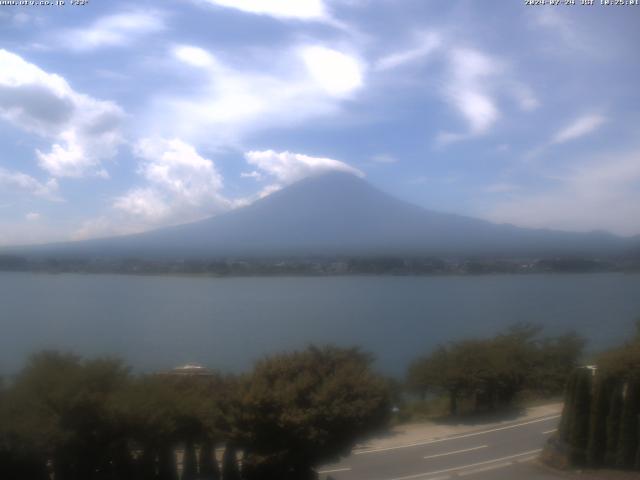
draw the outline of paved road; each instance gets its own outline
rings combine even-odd
[[[481,431],[406,445],[402,445],[356,452],[337,464],[324,466],[320,471],[322,479],[332,478],[336,480],[444,480],[467,477],[471,480],[498,480],[502,479],[535,480],[552,480],[558,477],[536,466],[532,461],[538,456],[545,441],[555,430],[559,419],[558,414],[545,417],[491,428]]]

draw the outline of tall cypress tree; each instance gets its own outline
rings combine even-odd
[[[602,465],[606,448],[606,424],[612,381],[602,375],[598,375],[595,380],[593,399],[591,405],[589,428],[589,437],[587,449],[587,464],[592,467],[598,467]]]
[[[155,448],[150,445],[146,445],[143,449],[142,455],[137,458],[135,462],[135,478],[142,480],[154,480],[156,476],[156,469],[158,452],[156,448]]]
[[[640,470],[640,418],[638,418],[638,447],[636,451],[635,462],[634,469],[636,470]]]
[[[232,443],[227,443],[224,452],[223,457],[222,474],[223,480],[240,480],[240,473],[238,468],[237,457],[237,452],[235,447]]]
[[[592,375],[590,370],[586,369],[579,369],[575,389],[574,408],[569,441],[570,439],[572,462],[579,465],[585,463],[586,455],[586,449],[588,441],[590,412]]]
[[[196,480],[197,476],[197,461],[196,457],[195,448],[193,442],[189,440],[185,443],[182,463],[183,465],[181,480]]]
[[[614,466],[616,462],[619,440],[620,424],[622,409],[622,385],[618,382],[616,382],[611,393],[610,402],[606,425],[606,435],[607,437],[605,459],[605,464],[609,466]]]
[[[628,381],[622,411],[619,442],[617,454],[617,466],[624,468],[633,468],[635,461],[635,456],[638,443],[638,415],[640,412],[640,381],[634,379]]]
[[[163,444],[159,450],[158,461],[158,480],[177,480],[178,478],[177,468],[174,449],[170,444]]]
[[[220,472],[217,460],[215,454],[214,444],[209,440],[205,440],[200,447],[199,462],[199,478],[202,480],[220,480]]]
[[[564,403],[563,411],[559,428],[559,438],[565,442],[570,442],[571,428],[575,411],[575,407],[574,403],[576,383],[578,376],[578,372],[574,370],[569,377],[565,388]]]

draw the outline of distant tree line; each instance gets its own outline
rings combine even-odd
[[[388,382],[371,370],[371,357],[357,349],[347,349],[328,346],[270,356],[258,362],[249,374],[234,377],[212,372],[205,375],[165,374],[134,376],[121,361],[112,359],[85,359],[69,354],[45,352],[34,355],[15,379],[0,388],[0,478],[4,480],[179,480],[239,480],[288,479],[303,480],[317,478],[314,467],[347,454],[359,438],[385,425],[391,410]],[[215,453],[223,447],[223,455]]]
[[[236,258],[188,258],[184,259],[113,257],[99,258],[66,256],[62,257],[28,257],[0,254],[0,271],[18,272],[23,271],[61,273],[112,273],[146,275],[179,274],[224,276],[254,276],[299,275],[312,276],[357,274],[376,275],[460,275],[546,273],[587,273],[609,271],[640,271],[640,258],[632,256],[605,259],[581,258],[508,258],[476,257],[442,258],[431,256],[380,255],[351,257],[347,256]]]
[[[584,339],[573,333],[552,337],[542,337],[540,328],[529,324],[518,324],[491,338],[462,340],[439,346],[430,353],[414,361],[407,371],[407,385],[409,390],[423,397],[427,395],[445,395],[448,399],[450,415],[458,414],[460,401],[471,402],[473,411],[491,410],[512,405],[519,394],[526,391],[538,397],[546,398],[562,394],[568,375],[577,365],[584,347]]]
[[[607,467],[640,470],[640,320],[635,338],[622,347],[613,349],[599,356],[593,366],[576,369],[572,374],[568,382],[565,398],[565,405],[557,437],[550,440],[547,456],[561,455],[567,464],[596,468]]]

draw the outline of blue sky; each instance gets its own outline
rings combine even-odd
[[[69,0],[65,6],[0,6],[0,244],[44,242],[129,233],[200,219],[242,206],[309,175],[331,170],[349,171],[396,196],[424,207],[521,225],[583,231],[606,230],[625,235],[640,234],[640,54],[640,6],[525,6],[522,1],[340,0],[274,0],[90,1],[86,6],[72,6]]]

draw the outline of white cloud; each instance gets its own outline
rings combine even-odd
[[[262,188],[257,194],[234,200],[233,207],[241,207],[247,205],[258,199],[263,198],[289,185],[305,178],[330,172],[344,172],[361,178],[365,176],[362,171],[342,161],[323,157],[312,157],[303,153],[279,152],[272,150],[252,151],[243,154],[249,164],[258,169],[251,172],[241,174],[242,177],[253,178],[259,181],[270,179],[273,181]]]
[[[427,33],[419,33],[418,38],[417,45],[410,49],[385,56],[375,62],[375,69],[381,71],[392,69],[414,62],[430,55],[437,51],[442,44],[442,41],[439,34],[432,32]]]
[[[60,136],[61,143],[57,143],[53,144],[51,150],[47,153],[36,150],[39,166],[55,177],[65,177],[78,178],[89,175],[105,178],[109,178],[109,174],[105,169],[100,167],[100,157],[87,153],[91,149],[83,142],[78,140],[77,130],[71,129],[61,133]]]
[[[25,215],[25,219],[30,222],[34,222],[40,220],[41,218],[41,214],[36,212],[30,212]]]
[[[445,147],[453,143],[467,139],[471,136],[470,135],[461,133],[457,133],[445,131],[441,131],[436,134],[435,143],[436,147]]]
[[[374,163],[381,164],[388,164],[397,163],[398,159],[395,157],[391,155],[384,153],[380,153],[382,154],[377,154],[371,157],[370,161]]]
[[[364,85],[363,68],[357,59],[345,53],[318,45],[294,48],[280,52],[267,62],[262,58],[256,59],[258,67],[239,69],[222,62],[205,50],[195,46],[181,45],[171,48],[172,58],[181,65],[187,64],[198,69],[195,73],[183,68],[176,69],[182,76],[197,75],[193,88],[187,93],[183,90],[175,94],[162,94],[157,96],[141,125],[155,135],[176,136],[192,143],[212,147],[228,146],[237,143],[246,135],[260,130],[294,126],[309,119],[337,113],[343,101],[352,97]]]
[[[312,20],[324,20],[328,18],[327,8],[322,0],[203,0],[211,4],[223,7],[233,8],[248,13],[271,16],[276,18],[283,19]]]
[[[263,175],[259,172],[255,170],[254,171],[248,172],[242,172],[241,175],[242,178],[252,178],[256,180],[261,180],[263,179]]]
[[[534,25],[545,28],[551,29],[560,34],[560,37],[568,43],[576,40],[573,23],[569,19],[569,17],[561,12],[555,11],[552,9],[539,9],[530,17]]]
[[[310,74],[314,81],[324,90],[330,95],[339,97],[348,95],[363,86],[363,66],[353,57],[332,49],[320,46],[307,47],[303,49],[301,55]]]
[[[448,54],[448,70],[443,82],[442,93],[444,100],[464,118],[467,124],[467,130],[462,132],[441,131],[436,138],[436,145],[441,146],[487,134],[503,114],[498,105],[498,100],[505,96],[511,98],[522,111],[529,112],[539,107],[540,102],[528,86],[516,80],[507,63],[477,50],[466,48],[453,48]]]
[[[556,144],[562,143],[576,139],[586,135],[594,131],[607,121],[606,117],[596,114],[590,114],[579,117],[553,137],[552,142]]]
[[[10,52],[0,49],[0,117],[24,130],[55,141],[50,152],[37,151],[40,166],[56,177],[79,177],[87,175],[97,175],[104,176],[105,172],[101,165],[102,160],[113,156],[122,140],[120,129],[124,114],[120,107],[111,102],[99,100],[74,91],[62,76],[45,72],[35,65]]]
[[[134,153],[140,158],[139,173],[146,181],[146,186],[135,188],[114,200],[113,205],[115,209],[128,215],[145,225],[152,226],[187,222],[215,214],[230,208],[231,204],[222,194],[223,180],[212,161],[201,156],[194,147],[178,139],[147,138],[137,142]]]
[[[32,18],[27,14],[23,12],[17,12],[13,17],[13,23],[18,26],[22,26],[27,24],[31,22]]]
[[[555,145],[562,144],[580,138],[593,132],[609,120],[605,117],[598,114],[587,114],[576,119],[562,129],[547,142],[528,151],[524,156],[525,161],[529,162],[540,156]]]
[[[628,153],[606,155],[554,177],[554,182],[543,191],[536,191],[511,195],[508,200],[494,207],[489,216],[496,221],[507,222],[530,227],[583,231],[602,229],[621,234],[640,234],[640,150]]]
[[[450,58],[451,68],[451,75],[450,82],[445,88],[445,95],[448,100],[466,119],[472,134],[483,134],[495,123],[499,116],[499,112],[494,100],[490,94],[486,85],[486,79],[500,73],[501,67],[499,63],[488,56],[474,50],[466,49],[455,49],[452,53]]]
[[[59,36],[60,40],[65,47],[78,51],[88,51],[106,47],[122,47],[130,44],[139,37],[160,31],[165,28],[162,14],[154,11],[144,11],[132,10],[100,18],[88,27],[66,30]]]
[[[134,153],[139,159],[138,172],[144,183],[113,199],[110,210],[99,216],[86,221],[71,234],[72,238],[76,240],[117,235],[133,234],[155,228],[199,220],[225,211],[238,205],[222,196],[223,180],[212,161],[200,155],[194,147],[179,139],[146,138],[137,142],[134,148]]]
[[[527,17],[529,26],[536,38],[535,47],[547,58],[558,57],[569,64],[587,61],[607,62],[622,52],[631,53],[623,47],[612,51],[608,42],[602,42],[601,38],[605,37],[611,40],[619,33],[623,35],[619,39],[625,38],[623,23],[613,24],[606,22],[596,21],[590,22],[586,16],[574,15],[572,11],[541,8],[531,12]],[[616,25],[614,30],[609,29],[609,25]]]
[[[512,86],[511,91],[518,104],[523,111],[532,111],[536,109],[541,105],[539,101],[530,88],[525,85],[516,83]]]
[[[272,150],[264,151],[250,151],[244,154],[248,163],[273,178],[276,182],[267,186],[260,194],[261,198],[287,185],[291,184],[304,178],[332,171],[338,171],[352,174],[364,178],[364,173],[342,161],[320,157],[312,157],[304,154],[288,152],[276,152]]]
[[[140,173],[151,183],[176,196],[185,202],[194,205],[199,205],[205,201],[217,198],[219,192],[223,187],[223,180],[212,161],[199,155],[195,148],[178,139],[165,140],[161,139],[142,139],[136,146],[136,155],[141,158]]]
[[[0,167],[0,190],[5,188],[19,191],[50,200],[60,200],[58,193],[58,184],[55,179],[51,179],[44,183],[25,173],[14,171],[10,171]]]
[[[150,188],[136,188],[115,199],[113,203],[113,207],[135,217],[139,217],[151,223],[159,221],[167,217],[170,212],[170,208],[165,202],[163,196],[160,192]]]
[[[602,43],[597,40],[598,36],[588,28],[580,27],[581,22],[576,22],[576,17],[570,12],[543,8],[535,10],[529,18],[531,23],[536,30],[541,30],[539,44],[547,54],[556,55],[568,55],[572,60],[576,58],[576,53],[593,55],[604,49]],[[606,49],[610,54],[610,49]]]
[[[186,45],[179,45],[173,48],[173,52],[174,56],[181,61],[192,66],[199,67],[212,67],[215,63],[215,59],[210,53],[203,49],[198,47]]]
[[[245,200],[246,204],[252,203],[256,198],[263,198],[269,195],[282,189],[284,186],[277,184],[269,184],[259,191],[257,195],[249,198]],[[239,202],[243,202],[242,198]]]
[[[118,214],[111,213],[108,215],[103,215],[84,221],[79,227],[72,231],[70,235],[66,232],[65,242],[69,239],[74,240],[84,240],[94,238],[108,237],[140,233],[151,228],[148,223],[137,221],[130,215],[122,213]]]
[[[0,9],[0,23],[3,23],[3,28],[12,27],[19,28],[34,27],[32,26],[39,27],[45,23],[41,16],[34,14],[28,14],[24,11],[19,11],[27,9]],[[9,10],[13,10],[12,14]]]

